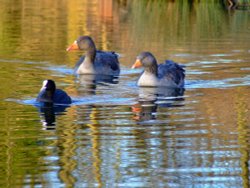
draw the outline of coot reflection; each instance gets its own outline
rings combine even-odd
[[[41,106],[38,106],[39,113],[40,115],[40,119],[43,125],[46,130],[51,130],[55,129],[56,123],[56,117],[60,115],[64,115],[64,112],[66,112],[66,108],[70,107],[69,106],[55,105],[54,105],[51,103],[45,103]]]
[[[55,82],[52,80],[45,80],[44,79],[42,88],[41,88],[36,100],[38,104],[36,105],[39,109],[41,120],[46,128],[47,129],[53,129],[55,125],[56,119],[56,115],[54,114],[62,114],[65,110],[72,102],[71,97],[64,91],[60,89],[57,89],[56,86]]]

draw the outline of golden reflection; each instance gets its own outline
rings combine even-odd
[[[59,156],[60,158],[60,169],[59,176],[61,180],[65,183],[66,187],[71,187],[76,182],[76,178],[73,176],[72,172],[76,169],[77,165],[77,161],[73,159],[76,154],[75,151],[77,147],[76,144],[76,126],[70,125],[71,129],[66,129],[62,128],[62,132],[61,133],[63,136],[58,142],[60,150]]]
[[[98,109],[94,107],[93,107],[91,111],[90,118],[91,124],[87,124],[91,131],[90,134],[92,138],[91,137],[92,148],[93,164],[93,174],[95,175],[95,179],[98,184],[98,187],[102,187],[102,182],[101,167],[101,163],[100,146],[100,134],[101,136],[99,129],[99,122],[96,120],[98,116]]]
[[[11,178],[10,178],[12,175],[12,166],[13,154],[12,152],[13,144],[10,139],[11,137],[11,132],[9,126],[6,130],[6,144],[5,142],[6,146],[6,168],[5,166],[6,172],[6,177],[5,175],[6,181],[5,179],[6,183],[6,187],[12,187],[10,186],[11,184]]]
[[[143,1],[121,0],[92,0],[55,1],[48,0],[40,1],[24,0],[20,1],[0,1],[0,51],[1,59],[14,60],[21,60],[14,62],[1,60],[1,81],[1,105],[0,116],[2,121],[1,130],[4,147],[1,152],[1,163],[6,173],[2,177],[5,187],[12,187],[26,183],[27,179],[35,186],[37,180],[46,187],[50,182],[41,176],[50,170],[44,159],[39,159],[51,155],[46,146],[58,146],[60,166],[59,178],[68,187],[72,187],[77,181],[72,172],[77,169],[77,162],[73,159],[76,155],[77,144],[76,126],[60,127],[56,133],[58,143],[46,144],[42,147],[37,144],[40,137],[49,137],[51,133],[44,134],[34,129],[33,131],[21,130],[28,124],[33,128],[36,123],[36,115],[30,114],[31,110],[24,105],[18,106],[3,101],[8,98],[24,99],[33,97],[37,92],[36,84],[48,77],[55,77],[62,82],[70,83],[66,90],[71,94],[78,95],[73,81],[73,76],[63,75],[59,72],[40,69],[47,63],[48,67],[59,64],[72,68],[78,58],[75,54],[71,55],[65,51],[66,47],[80,35],[91,35],[97,43],[97,47],[106,50],[114,50],[125,55],[122,66],[130,67],[138,52],[145,50],[151,51],[162,60],[176,53],[186,53],[199,56],[205,55],[230,53],[230,60],[235,60],[235,64],[225,63],[220,67],[216,67],[212,76],[208,74],[208,79],[214,76],[215,79],[230,78],[237,71],[243,74],[242,65],[248,67],[249,49],[249,32],[249,17],[248,12],[238,12],[232,16],[221,10],[220,4],[216,1],[209,2],[193,1],[190,7],[189,1]],[[237,139],[240,146],[243,187],[249,187],[248,151],[249,121],[249,104],[248,89],[242,87],[238,89],[234,88],[226,89],[199,89],[189,90],[188,103],[196,114],[192,116],[194,125],[204,124],[209,126],[203,127],[207,132],[203,135],[208,141],[206,150],[211,151],[213,146],[212,139],[214,130],[222,137],[218,144],[223,144],[221,140],[233,140]],[[91,131],[91,135],[93,163],[93,173],[99,188],[103,186],[101,170],[101,133],[99,129],[100,125],[97,119],[99,113],[98,108],[94,106],[90,115],[91,123],[87,125]],[[138,130],[133,132],[141,147],[148,148],[144,138],[151,136],[149,133]],[[76,119],[78,106],[71,106],[67,112],[67,123],[72,124]],[[119,170],[123,153],[118,146],[116,167],[118,180],[122,175]],[[164,149],[166,166],[168,161],[176,156],[174,152],[169,154]],[[175,61],[186,62],[197,61],[197,59],[188,59],[181,57],[175,57]],[[177,138],[174,134],[169,136],[173,141],[173,147],[178,147]],[[135,106],[134,110],[136,114],[135,118],[139,119],[138,115],[143,109],[139,106]],[[201,146],[200,139],[197,139],[193,147],[198,150]],[[238,128],[238,137],[233,134],[223,134],[230,131],[234,131]],[[209,155],[209,164],[215,163],[213,155]],[[177,116],[173,115],[170,120],[174,126]],[[17,113],[17,109],[26,114],[28,116],[22,116]],[[178,161],[174,159],[173,166],[178,168]],[[248,51],[244,54],[240,52],[235,53],[231,50]],[[230,72],[230,66],[238,67]],[[220,73],[217,69],[228,70]],[[175,107],[172,112],[179,112]],[[199,158],[199,166],[203,160]],[[45,169],[39,169],[43,164]],[[222,41],[218,47],[218,40]],[[18,139],[26,137],[23,141]],[[144,153],[140,158],[145,158]],[[19,168],[25,164],[25,168]],[[183,128],[179,126],[176,130]]]
[[[79,35],[89,35],[90,33],[90,29],[87,24],[88,22],[88,13],[91,12],[92,8],[93,8],[88,1],[84,0],[86,1],[67,1],[67,5],[68,9],[67,11],[68,13],[67,17],[68,29],[70,35],[68,37],[68,44],[72,43]],[[76,28],[79,27],[80,25],[80,28]],[[90,7],[90,11],[89,9]]]
[[[68,124],[67,127],[57,127],[58,131],[58,134],[63,135],[59,137],[58,141],[55,145],[59,148],[59,155],[58,153],[60,163],[60,167],[59,176],[63,183],[65,183],[66,187],[70,187],[75,184],[76,180],[76,176],[75,178],[72,173],[77,167],[77,160],[74,159],[74,156],[76,156],[77,143],[76,136],[78,127],[76,125],[72,124]],[[75,117],[76,111],[76,106],[71,106],[71,107],[67,109],[66,116],[70,117],[71,121],[68,122],[73,122]],[[64,126],[66,125],[65,123]]]
[[[98,2],[99,8],[99,15],[103,22],[108,22],[112,20],[113,13],[112,8],[113,10],[113,0],[99,0],[99,4]],[[108,31],[107,24],[101,24],[101,49],[106,51],[107,49],[108,51],[108,34],[107,36]]]
[[[110,19],[108,18],[112,18],[113,14],[113,0],[98,0],[98,7],[99,11],[98,11],[101,17],[105,18],[103,19],[107,18]]]
[[[249,110],[246,101],[246,95],[241,95],[241,88],[238,88],[237,92],[234,98],[236,102],[234,107],[237,114],[238,137],[238,141],[240,148],[239,148],[241,155],[240,161],[242,174],[241,172],[241,174],[243,182],[243,186],[244,188],[248,188],[250,184],[249,183],[249,174],[250,176],[249,169],[249,126],[247,123],[247,113]]]

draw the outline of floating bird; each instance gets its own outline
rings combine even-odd
[[[54,81],[52,80],[44,80],[43,83],[43,85],[40,91],[36,100],[37,100],[37,102],[51,103],[62,104],[71,104],[72,102],[71,98],[68,96],[66,92],[60,89],[56,89],[56,85]]]
[[[137,83],[138,86],[145,86],[152,87],[161,86],[175,88],[184,88],[185,71],[182,66],[170,60],[166,60],[163,64],[158,65],[156,60],[154,56],[149,52],[141,52],[137,57],[136,61],[132,67],[133,68],[144,67],[144,70],[139,78],[138,82]]]
[[[94,42],[91,37],[87,36],[81,36],[71,45],[67,48],[67,51],[76,50],[81,50],[86,51],[84,55],[79,61],[76,65],[75,69],[75,73],[78,74],[98,74],[107,75],[118,76],[120,72],[119,62],[118,59],[118,55],[114,52],[108,52],[97,50]]]

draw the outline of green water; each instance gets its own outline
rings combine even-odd
[[[0,0],[0,156],[0,187],[249,187],[249,174],[250,98],[250,14],[249,10],[228,10],[215,1],[204,2],[172,1],[95,0],[55,1],[44,0],[10,1]],[[119,78],[110,83],[93,83],[89,76],[73,76],[73,69],[82,52],[66,52],[66,48],[80,35],[90,35],[94,40],[98,49],[116,51],[121,55],[120,61],[122,70]],[[160,63],[167,59],[171,59],[186,66],[186,80],[185,91],[177,93],[170,91],[136,87],[136,81],[141,71],[129,69],[141,51],[151,51]],[[58,87],[66,91],[73,98],[73,104],[65,109],[50,109],[44,111],[35,106],[35,99],[44,79],[54,79]]]

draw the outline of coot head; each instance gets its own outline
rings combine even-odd
[[[56,89],[56,85],[54,81],[52,80],[44,80],[43,83],[43,85],[38,95],[37,100],[39,102],[43,102],[63,104],[71,104],[72,102],[71,98],[67,94],[67,93],[60,89]]]
[[[48,91],[50,91],[54,93],[56,89],[56,86],[54,81],[52,80],[45,80],[43,81],[43,85],[41,89],[41,90],[46,89]]]
[[[40,92],[44,91],[46,93],[46,97],[49,99],[52,99],[54,94],[56,90],[56,86],[54,81],[52,80],[44,80],[43,83],[42,87],[40,91]]]

